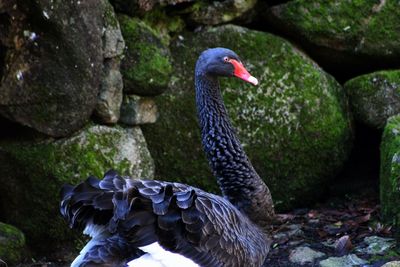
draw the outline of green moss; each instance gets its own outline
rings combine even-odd
[[[395,1],[347,1],[297,0],[272,8],[273,12],[277,13],[280,20],[284,23],[296,29],[306,38],[313,43],[339,50],[344,50],[354,53],[359,53],[373,55],[383,55],[387,56],[400,55],[399,51],[400,41],[400,22],[398,18],[400,14],[398,3]]]
[[[228,111],[246,151],[256,169],[269,186],[278,208],[288,208],[294,205],[312,201],[322,190],[324,183],[338,171],[346,158],[351,147],[351,123],[343,90],[335,80],[324,72],[287,42],[275,36],[229,25],[223,27],[209,28],[197,34],[186,34],[183,41],[172,48],[177,77],[172,78],[170,89],[156,100],[160,111],[160,118],[156,124],[145,126],[144,131],[150,149],[156,160],[157,177],[175,179],[215,191],[216,185],[202,151],[194,101],[193,74],[195,62],[201,51],[208,47],[220,46],[230,48],[237,52],[252,75],[259,78],[260,86],[254,88],[237,79],[221,79],[223,94]]]
[[[382,128],[386,125],[386,120],[391,116],[400,112],[400,70],[394,70],[392,71],[381,71],[359,76],[346,82],[344,86],[350,98],[350,102],[356,119],[374,128]]]
[[[185,23],[183,19],[179,16],[171,14],[167,14],[165,10],[161,7],[158,7],[148,12],[145,13],[142,19],[146,24],[151,26],[152,28],[156,30],[158,36],[160,36],[162,41],[164,45],[168,45],[170,42],[170,36],[182,31],[185,27]]]
[[[152,160],[141,156],[147,154],[139,149],[137,157],[142,161],[135,166],[126,158],[121,158],[121,145],[130,145],[126,142],[123,131],[118,128],[110,128],[102,126],[96,126],[87,128],[84,132],[68,139],[51,142],[28,143],[20,142],[5,142],[0,145],[2,153],[8,161],[1,160],[1,167],[6,173],[5,177],[12,177],[13,183],[2,181],[5,186],[0,189],[3,202],[9,204],[4,212],[7,220],[19,226],[27,235],[29,244],[35,244],[35,250],[40,253],[49,253],[49,251],[58,249],[64,243],[71,242],[77,237],[69,229],[59,214],[58,208],[59,202],[59,191],[64,183],[75,184],[85,179],[91,174],[101,178],[106,170],[113,169],[124,175],[132,175],[138,177],[146,177],[151,178],[152,168]],[[141,142],[138,137],[137,142]]]
[[[400,227],[400,116],[394,116],[389,119],[383,133],[381,148],[381,158],[380,181],[380,197],[382,214],[386,222]]]
[[[255,0],[216,1],[212,1],[200,0],[195,3],[190,9],[191,10],[190,15],[191,20],[197,23],[208,25],[213,25],[225,23],[229,22],[241,16],[250,10],[254,7],[257,1]]]
[[[106,27],[109,26],[114,27],[112,28],[117,28],[119,27],[119,23],[117,18],[115,14],[114,7],[113,9],[112,5],[107,2],[106,1],[106,5],[104,13],[104,19],[105,23],[104,23]]]
[[[11,265],[14,264],[20,263],[22,259],[22,255],[24,251],[25,245],[25,236],[20,230],[13,226],[6,224],[0,222],[0,259],[1,259]]]
[[[158,94],[164,90],[168,83],[172,72],[172,67],[168,49],[162,44],[161,39],[157,36],[157,32],[142,21],[136,18],[131,18],[121,15],[119,18],[122,33],[124,37],[127,47],[125,57],[122,62],[122,66],[121,71],[123,76],[125,88],[128,91],[143,95],[153,95]]]
[[[393,249],[389,249],[382,255],[377,254],[373,255],[372,256],[369,260],[369,262],[372,264],[381,261],[381,262],[385,262],[390,261],[394,259],[400,259],[400,252],[399,248],[391,248]],[[390,265],[385,267],[394,267],[399,265],[393,265],[395,266]]]
[[[125,71],[124,72],[124,77],[136,81],[137,85],[141,87],[145,87],[149,85],[153,85],[157,87],[161,87],[166,86],[172,69],[170,64],[169,59],[162,55],[159,50],[155,47],[149,46],[145,44],[141,46],[136,48],[141,51],[141,58],[138,64],[142,67],[133,67]]]

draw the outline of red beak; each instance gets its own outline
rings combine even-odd
[[[254,77],[250,75],[250,74],[245,68],[242,63],[236,60],[232,59],[229,60],[229,61],[234,67],[234,75],[239,78],[256,86],[258,83],[258,82],[257,78]]]

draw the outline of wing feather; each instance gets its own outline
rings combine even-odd
[[[127,247],[136,248],[158,242],[165,249],[189,258],[201,266],[261,266],[268,252],[268,242],[262,231],[252,223],[231,204],[223,198],[183,184],[157,181],[135,180],[120,176],[114,171],[108,171],[102,180],[91,177],[74,187],[66,186],[62,189],[61,213],[72,228],[84,227],[95,222],[103,224],[108,233],[108,237],[104,241],[105,248],[96,247],[89,251],[85,257],[87,262],[95,262],[96,256],[98,261],[105,263],[111,259],[115,260],[113,254],[131,258],[141,254],[135,249],[131,249],[129,253],[119,251]]]

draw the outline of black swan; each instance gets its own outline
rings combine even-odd
[[[234,52],[224,48],[214,48],[203,51],[197,62],[195,73],[196,101],[202,136],[202,143],[212,169],[224,196],[214,195],[193,187],[178,183],[150,180],[135,180],[128,177],[122,177],[113,171],[107,172],[102,180],[91,177],[76,186],[65,185],[62,190],[61,213],[71,227],[84,229],[84,233],[93,237],[70,266],[186,266],[262,266],[269,251],[270,242],[266,233],[267,226],[274,216],[272,201],[268,188],[255,171],[243,150],[228,117],[219,88],[218,76],[235,76],[257,86],[258,80],[250,75]]]

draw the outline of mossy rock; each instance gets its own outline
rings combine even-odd
[[[390,261],[392,262],[388,262],[381,266],[384,267],[400,267],[400,261]]]
[[[158,36],[156,31],[142,21],[137,18],[132,18],[120,14],[119,19],[121,30],[127,47],[126,52],[121,65],[121,72],[123,76],[124,86],[125,92],[146,96],[156,95],[162,93],[167,87],[172,71],[172,67],[169,50],[162,41],[162,39]]]
[[[185,26],[185,22],[179,12],[174,12],[168,13],[165,8],[159,7],[145,13],[140,19],[144,22],[157,32],[157,35],[162,39],[163,43],[170,43],[171,37],[175,35],[184,30]]]
[[[20,230],[13,226],[0,222],[0,260],[6,261],[5,262],[10,265],[13,265],[21,262],[24,253],[25,247],[25,236]]]
[[[16,10],[10,11],[9,17],[13,13],[19,14],[19,23],[11,23],[7,38],[17,41],[11,43],[16,47],[9,47],[4,63],[4,75],[0,82],[0,114],[10,120],[54,137],[65,137],[83,128],[90,118],[94,110],[97,98],[103,60],[102,39],[102,30],[105,23],[104,19],[110,12],[110,6],[106,0],[94,0],[82,1],[79,5],[74,2],[45,0],[34,2],[26,1],[14,5]],[[26,38],[27,32],[32,38]]]
[[[0,178],[1,185],[0,192],[0,213],[3,219],[21,228],[26,234],[28,242],[36,252],[48,255],[51,251],[71,243],[76,238],[61,217],[58,208],[60,198],[59,194],[61,187],[64,183],[76,184],[91,175],[103,177],[104,172],[112,168],[123,174],[138,178],[142,177],[152,178],[154,170],[154,164],[141,131],[139,127],[129,128],[98,126],[91,126],[72,137],[55,141],[24,142],[20,141],[3,141],[0,145],[0,166],[3,173]]]
[[[340,170],[349,153],[352,137],[351,122],[344,93],[340,85],[330,76],[286,41],[276,36],[231,25],[209,28],[197,33],[188,33],[174,43],[171,49],[176,67],[175,74],[166,93],[156,98],[160,113],[159,120],[153,125],[143,126],[145,136],[156,162],[157,178],[172,179],[198,186],[214,192],[218,190],[202,151],[195,106],[195,96],[193,76],[195,62],[201,51],[209,47],[220,46],[230,48],[238,53],[251,73],[260,80],[260,86],[253,88],[238,79],[221,79],[224,98],[228,111],[246,151],[259,174],[270,187],[276,206],[282,209],[312,201],[323,192],[328,180]]]
[[[164,43],[169,43],[171,36],[181,31],[185,28],[185,22],[182,18],[186,8],[178,7],[176,2],[173,0],[168,3],[168,1],[162,0],[162,5],[157,4],[153,1],[141,1],[143,2],[156,4],[151,9],[145,11],[140,9],[139,5],[135,4],[136,1],[115,0],[111,3],[116,7],[116,9],[119,13],[138,18],[144,22],[154,30],[157,34],[162,39]],[[191,2],[195,0],[180,0],[178,4],[182,4],[184,2]],[[174,9],[167,5],[170,4],[174,6]]]
[[[400,180],[400,116],[396,115],[388,119],[387,124],[385,127],[382,139],[381,148],[381,158],[380,181],[380,192],[381,210],[385,221],[398,227],[400,227],[400,186],[399,188]]]
[[[368,74],[357,77],[345,83],[344,87],[349,96],[352,109],[356,119],[372,127],[380,129],[384,127],[388,118],[399,113],[400,113],[400,70],[395,70],[391,71],[381,71]]]
[[[268,13],[271,22],[277,24],[285,29],[289,33],[297,37],[301,37],[311,43],[321,47],[325,47],[335,51],[342,51],[347,53],[347,55],[361,55],[372,56],[381,60],[400,59],[400,10],[398,1],[358,1],[346,1],[336,0],[332,1],[316,0],[294,0],[281,5],[272,7]],[[376,62],[372,64],[380,64],[380,62]],[[337,55],[333,54],[330,56],[334,57]]]
[[[214,1],[200,0],[195,3],[191,8],[192,12],[189,17],[193,22],[204,25],[215,25],[220,24],[227,23],[235,19],[239,18],[250,11],[256,4],[258,0],[236,0],[218,1]]]

